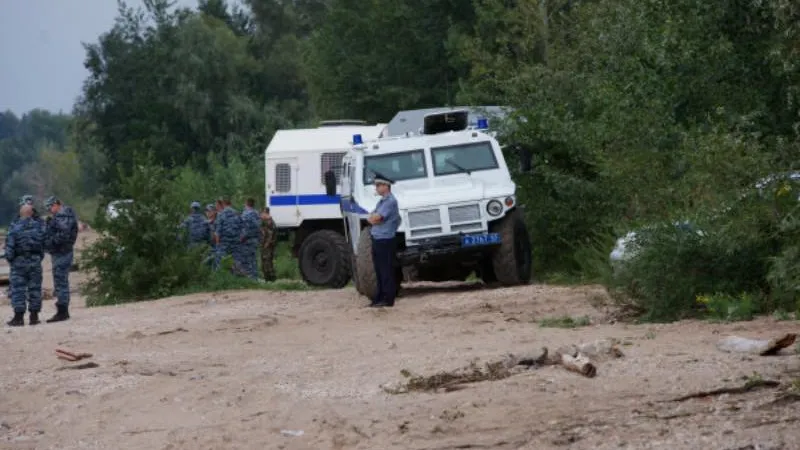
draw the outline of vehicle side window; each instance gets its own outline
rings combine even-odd
[[[340,182],[343,168],[342,163],[343,159],[346,154],[345,152],[338,152],[336,153],[323,153],[320,158],[321,166],[321,178],[320,182],[323,186],[325,183],[325,173],[328,171],[333,171],[336,177],[337,184]]]
[[[283,193],[291,191],[291,166],[287,163],[280,163],[275,165],[275,191]]]

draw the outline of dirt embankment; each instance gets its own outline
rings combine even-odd
[[[593,307],[604,300],[603,289],[540,286],[491,290],[464,285],[448,288],[411,287],[393,310],[371,311],[352,290],[305,292],[247,292],[203,294],[116,307],[84,309],[78,297],[71,322],[2,330],[0,343],[6,351],[0,374],[0,448],[27,449],[535,449],[567,448],[584,449],[800,449],[800,406],[789,392],[792,380],[800,375],[800,361],[792,348],[777,356],[763,357],[720,352],[715,344],[728,333],[762,338],[797,330],[796,322],[776,322],[770,319],[727,325],[692,322],[653,326],[606,323],[604,310]],[[502,359],[508,352],[518,355],[606,338],[616,338],[624,356],[597,362],[597,375],[590,379],[556,365],[542,365],[491,380],[460,384],[458,388],[394,394],[391,388],[415,378]],[[721,387],[751,385],[760,380],[777,380],[780,386],[760,386],[740,394],[722,394],[676,401],[682,395]],[[590,317],[595,324],[577,329],[540,328],[539,320],[565,315]],[[64,346],[93,356],[72,363],[58,358],[53,350]]]

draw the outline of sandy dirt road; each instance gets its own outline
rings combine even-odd
[[[663,402],[694,391],[741,385],[754,376],[789,383],[800,375],[800,360],[793,349],[773,358],[725,354],[715,348],[716,341],[729,333],[758,338],[798,330],[797,322],[778,322],[770,318],[735,324],[688,322],[665,325],[609,324],[604,311],[593,308],[605,298],[601,288],[572,288],[537,285],[506,289],[484,289],[465,285],[448,288],[411,287],[393,310],[375,311],[363,307],[366,301],[351,290],[300,292],[239,292],[202,294],[115,307],[84,309],[78,297],[71,322],[0,330],[0,343],[5,351],[0,369],[0,449],[325,449],[795,449],[800,448],[800,401],[773,402],[782,387],[680,402]],[[496,381],[475,382],[456,392],[389,394],[381,387],[404,381],[401,370],[426,375],[463,366],[473,360],[492,361],[509,352],[521,353],[610,337],[625,341],[623,358],[598,363],[598,376],[589,379],[555,366],[539,368]],[[61,346],[92,353],[96,368],[61,370],[73,364],[56,359],[54,349]],[[596,324],[578,329],[541,328],[536,321],[565,314],[590,316]],[[54,306],[49,300],[44,308],[48,317]]]

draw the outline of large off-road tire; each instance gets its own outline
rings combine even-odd
[[[320,230],[312,233],[302,243],[298,252],[299,265],[302,278],[307,283],[314,286],[333,288],[342,288],[349,282],[351,271],[351,252],[345,237],[336,231],[328,230]]]
[[[360,232],[357,248],[357,254],[355,257],[355,263],[353,267],[353,278],[357,292],[372,300],[375,296],[377,292],[377,275],[374,269],[374,264],[372,256],[372,241],[370,233],[370,227],[366,227]],[[399,294],[402,281],[402,269],[395,266],[396,278],[396,284],[397,294]]]
[[[370,299],[374,299],[377,291],[377,274],[375,273],[372,255],[372,241],[370,233],[370,227],[365,227],[361,232],[358,239],[357,252],[355,259],[355,266],[353,267],[354,279],[357,292]]]
[[[527,284],[531,281],[531,249],[530,240],[525,223],[519,210],[514,210],[492,227],[492,231],[500,234],[501,244],[492,254],[492,267],[497,281],[507,286]]]

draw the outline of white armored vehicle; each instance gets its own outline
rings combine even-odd
[[[506,285],[524,284],[530,282],[531,260],[529,236],[515,195],[516,189],[497,140],[487,130],[488,123],[465,110],[437,109],[400,112],[389,124],[368,125],[357,121],[323,122],[319,128],[277,131],[265,152],[266,198],[278,228],[294,232],[293,248],[303,279],[310,285],[339,288],[353,279],[359,292],[371,297],[377,285],[372,265],[367,217],[378,201],[372,181],[376,172],[395,181],[392,189],[401,210],[402,223],[398,233],[398,282],[404,278],[431,281],[464,280],[474,271],[486,282],[498,281]]]
[[[398,233],[398,273],[402,269],[414,279],[428,281],[464,280],[474,271],[486,282],[499,282],[506,285],[528,284],[531,277],[531,247],[526,225],[515,195],[516,186],[512,180],[498,141],[487,132],[487,119],[478,119],[476,126],[470,126],[468,110],[427,114],[417,134],[372,138],[358,134],[352,136],[354,144],[342,161],[343,167],[339,188],[345,229],[352,253],[352,276],[358,292],[372,298],[377,286],[372,260],[369,226],[366,219],[379,200],[372,182],[376,175],[393,181],[392,191],[398,201],[402,220]]]

